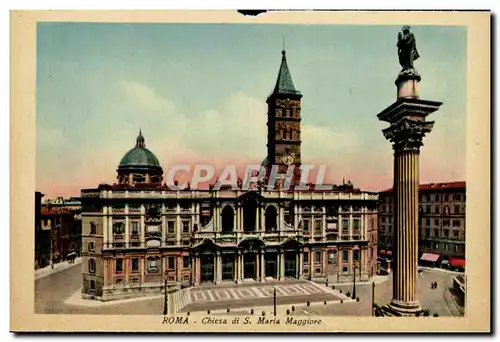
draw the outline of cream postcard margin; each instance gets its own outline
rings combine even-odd
[[[55,331],[82,332],[117,331],[170,332],[179,331],[202,332],[376,332],[428,332],[433,331],[464,332],[468,331],[485,332],[490,331],[490,116],[490,22],[491,16],[489,12],[354,12],[328,11],[270,12],[256,17],[244,16],[234,11],[11,11],[11,219],[11,272],[10,276],[11,316],[10,330],[15,331]],[[382,317],[348,317],[342,316],[322,317],[322,324],[297,328],[289,325],[214,325],[202,324],[200,319],[188,325],[176,325],[162,324],[164,316],[124,315],[55,315],[34,313],[34,213],[33,209],[35,186],[36,41],[37,22],[153,22],[190,23],[194,22],[217,23],[266,23],[321,24],[446,25],[467,26],[467,145],[466,152],[467,210],[466,216],[467,286],[467,300],[465,317],[450,318],[444,317],[396,318]],[[374,116],[381,108],[373,108]]]

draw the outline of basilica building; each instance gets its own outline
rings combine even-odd
[[[367,280],[377,272],[377,194],[356,189],[350,183],[336,186],[331,190],[276,189],[272,191],[262,187],[247,191],[223,188],[173,190],[164,183],[164,172],[156,156],[147,148],[144,136],[140,132],[134,146],[122,158],[117,169],[117,182],[113,184],[102,184],[93,189],[81,190],[82,214],[83,298],[108,300],[131,297],[164,290],[165,283],[172,290],[183,287],[211,284],[273,281],[293,278],[324,281],[327,276],[337,282]],[[277,165],[281,174],[290,165],[301,166],[301,92],[295,88],[287,63],[286,52],[282,50],[282,60],[276,84],[268,100],[268,130],[267,155],[263,163],[267,167]],[[297,172],[294,179],[301,179]]]

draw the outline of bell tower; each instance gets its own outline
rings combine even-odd
[[[296,90],[287,64],[286,52],[284,48],[281,53],[282,57],[281,63],[275,87],[271,95],[267,98],[268,112],[267,129],[268,127],[267,148],[267,162],[268,176],[273,164],[278,166],[278,174],[286,174],[289,165],[295,165],[294,180],[299,181],[300,180],[301,150],[301,101],[302,95],[300,91]],[[291,184],[297,184],[295,181]]]

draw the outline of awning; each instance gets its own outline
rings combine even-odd
[[[436,262],[439,259],[440,255],[438,254],[427,253],[423,253],[422,257],[421,255],[421,260],[426,261],[432,262]]]
[[[454,268],[460,268],[458,267],[465,268],[465,259],[458,258],[454,258],[452,256],[449,260],[449,265]]]

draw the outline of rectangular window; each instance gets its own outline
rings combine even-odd
[[[183,268],[185,268],[185,269],[190,267],[190,257],[188,256],[183,256]]]
[[[385,217],[382,217],[382,223],[385,223],[386,219]]]
[[[344,266],[342,270],[343,273],[347,273],[348,271],[348,267]]]
[[[435,219],[435,225],[438,226],[439,226],[439,219]]]
[[[450,220],[446,219],[447,220],[443,220],[443,226],[449,226],[450,224]]]
[[[426,219],[426,224],[425,222],[426,226],[428,226],[430,225],[430,219]]]
[[[353,222],[353,229],[355,230],[359,230],[360,228],[360,219],[354,219]]]
[[[173,234],[175,232],[174,227],[174,221],[168,221],[167,224],[167,231],[169,234]]]
[[[94,292],[96,289],[95,285],[95,281],[94,280],[90,280],[90,291]]]
[[[342,227],[343,231],[347,231],[349,228],[349,220],[345,218],[342,221]]]
[[[189,221],[184,221],[182,222],[183,228],[183,233],[189,233]]]
[[[434,237],[439,237],[439,230],[438,229],[434,229]]]
[[[359,250],[353,250],[353,260],[358,261],[359,261]]]
[[[175,258],[171,256],[169,257],[168,258],[168,269],[171,270],[175,269]]]
[[[94,222],[90,222],[90,234],[96,234],[96,224]]]
[[[123,270],[123,259],[121,258],[117,258],[115,261],[115,273],[121,273]]]
[[[454,230],[453,233],[454,238],[458,239],[459,237],[459,231],[458,230]]]
[[[440,201],[440,195],[436,195],[435,197],[436,201]]]
[[[430,237],[430,228],[426,228],[425,231],[425,235],[428,237]]]
[[[304,263],[308,263],[309,261],[309,254],[308,252],[304,252],[303,257],[303,259]]]
[[[317,263],[321,263],[322,262],[322,258],[321,251],[317,251],[315,254],[315,261],[316,265]]]
[[[303,223],[303,231],[305,232],[309,232],[309,222],[308,220],[304,220]]]
[[[322,221],[320,220],[315,220],[315,233],[316,233],[320,234],[321,232]]]
[[[444,201],[448,201],[448,196],[446,193],[443,198],[444,198]]]
[[[124,223],[122,222],[114,222],[113,225],[113,233],[116,234],[123,234],[124,230]]]
[[[132,221],[131,224],[131,233],[134,234],[138,234],[139,232],[139,222],[137,221]]]
[[[435,206],[434,211],[435,214],[439,214],[440,212],[440,207],[439,206]]]
[[[93,252],[95,247],[94,245],[94,241],[90,241],[88,244],[88,250]]]
[[[95,273],[96,269],[96,263],[95,259],[90,259],[88,262],[89,273]]]
[[[426,214],[430,214],[430,211],[431,207],[430,206],[426,206],[425,212]]]
[[[454,207],[454,214],[459,214],[460,212],[460,206],[456,205]]]
[[[348,252],[347,250],[343,250],[342,255],[342,260],[345,262],[349,261],[348,260]]]
[[[191,204],[188,202],[184,203],[181,204],[181,209],[184,211],[190,211],[191,209]]]
[[[139,271],[139,259],[137,258],[133,258],[132,261],[132,271],[135,272]]]
[[[453,227],[460,227],[460,220],[453,220],[452,225],[453,223]]]
[[[444,238],[448,239],[449,235],[449,230],[447,229],[445,229],[443,230],[444,234]]]

